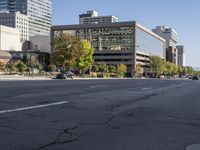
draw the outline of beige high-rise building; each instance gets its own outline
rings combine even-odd
[[[19,29],[20,33],[21,42],[28,40],[29,40],[29,23],[28,16],[20,13],[21,12],[1,12],[0,15],[0,25],[11,27],[18,29]]]

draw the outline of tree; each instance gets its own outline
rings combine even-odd
[[[108,73],[108,66],[103,62],[101,63],[100,63],[99,67],[99,71],[103,73]]]
[[[12,75],[12,73],[16,73],[17,71],[16,64],[13,62],[9,62],[6,64],[6,68]]]
[[[115,68],[117,67],[113,65],[109,65],[108,68],[109,73],[116,73],[117,68]]]
[[[127,66],[123,64],[121,64],[117,66],[117,73],[118,77],[124,77],[124,76],[127,71]]]
[[[4,63],[0,61],[0,71],[4,70],[5,68],[5,64]]]
[[[191,67],[186,67],[187,74],[190,75],[194,74],[194,69]]]
[[[150,59],[150,67],[155,74],[157,76],[163,74],[165,70],[165,65],[163,60],[158,56],[151,56]]]
[[[30,69],[37,69],[39,71],[40,75],[43,69],[42,63],[41,65],[38,61],[34,60],[29,60],[27,63],[28,69],[27,69],[29,72],[30,75],[32,70]]]
[[[88,69],[92,66],[93,62],[93,56],[94,50],[91,45],[91,43],[86,40],[81,40],[83,55],[81,55],[77,63],[78,68],[80,69],[81,73],[84,73],[86,69]]]
[[[135,71],[135,75],[141,77],[143,73],[143,69],[140,64],[137,64],[136,67]]]
[[[53,72],[57,71],[56,70],[56,66],[54,65],[49,65],[48,67],[48,71]]]
[[[19,72],[24,73],[24,71],[26,71],[28,67],[27,66],[25,63],[21,62],[20,62],[16,65],[16,69],[17,68]]]
[[[92,72],[98,72],[99,70],[99,65],[96,64],[92,66]]]
[[[167,75],[172,75],[173,71],[173,64],[169,62],[166,62],[165,60],[165,69],[164,74]]]
[[[74,67],[77,65],[77,61],[80,61],[81,58],[84,54],[83,48],[83,44],[80,38],[75,36],[70,35],[70,34],[61,33],[57,36],[56,36],[51,44],[53,48],[52,56],[51,58],[52,64],[65,68],[70,69],[70,67]]]

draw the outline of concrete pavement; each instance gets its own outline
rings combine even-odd
[[[0,119],[0,144],[2,150],[96,150],[185,150],[189,145],[193,144],[200,143],[200,82],[187,80],[81,80],[53,80],[49,81],[1,81],[0,84]]]

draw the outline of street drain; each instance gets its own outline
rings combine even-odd
[[[200,143],[196,144],[193,144],[186,147],[186,150],[200,150]]]

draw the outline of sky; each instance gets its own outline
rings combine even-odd
[[[79,18],[79,14],[85,13],[88,10],[95,10],[99,12],[99,15],[113,15],[119,18],[119,21],[136,21],[145,27],[149,29],[154,28],[159,25],[165,25],[175,29],[179,37],[178,41],[178,45],[184,45],[186,50],[186,66],[200,67],[200,31],[200,10],[199,8],[200,4],[200,0],[52,0],[53,4],[53,25],[78,24]]]

